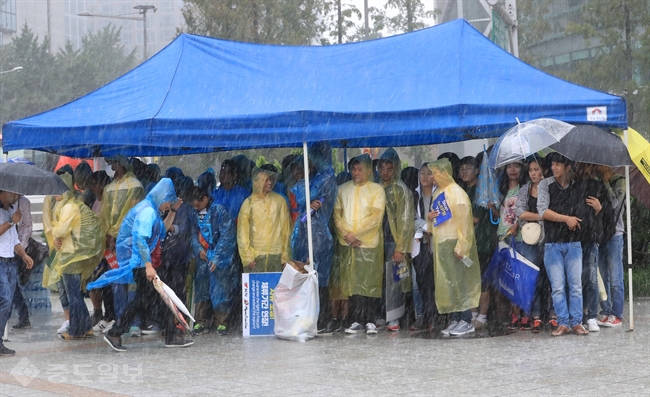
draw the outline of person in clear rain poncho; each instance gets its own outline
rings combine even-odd
[[[349,297],[350,307],[349,317],[352,322],[345,332],[354,334],[365,329],[367,333],[378,333],[373,318],[379,307],[382,294],[382,283],[384,271],[384,248],[382,226],[386,200],[384,189],[378,184],[371,181],[373,174],[371,157],[365,154],[354,158],[351,162],[352,180],[340,186],[335,205],[333,217],[337,234],[341,292],[344,297]]]
[[[193,250],[197,259],[197,276],[195,282],[195,300],[197,304],[197,314],[201,311],[198,306],[207,303],[213,311],[213,315],[196,314],[197,322],[194,328],[194,334],[200,334],[206,332],[210,327],[209,318],[213,316],[214,327],[219,334],[224,335],[228,334],[226,321],[234,306],[236,295],[240,285],[241,271],[238,265],[234,260],[236,247],[236,229],[235,220],[231,218],[225,206],[214,201],[210,194],[199,187],[195,187],[190,196],[191,204],[198,214],[197,223],[198,229],[196,235],[192,237]]]
[[[463,189],[454,181],[451,163],[447,159],[443,159],[428,163],[438,188],[434,194],[432,207],[435,210],[428,213],[429,230],[433,230],[435,298],[439,313],[450,314],[448,327],[442,331],[442,336],[463,336],[473,332],[471,309],[478,306],[481,292],[481,281],[478,256],[475,238],[471,201]],[[452,217],[434,226],[434,218],[443,217],[442,212],[435,209],[439,208],[436,203],[443,198],[443,194]]]
[[[411,251],[415,226],[414,222],[415,214],[413,196],[411,190],[400,180],[401,170],[401,162],[398,154],[393,148],[389,148],[383,153],[378,164],[380,180],[386,194],[386,209],[383,223],[384,245],[384,253],[385,261],[392,260],[403,272],[403,277],[400,281],[403,293],[410,293],[412,289],[412,281],[410,276],[411,266]],[[395,319],[390,321],[387,327],[388,331],[396,331],[400,330],[399,319]]]
[[[71,175],[66,173],[60,176],[66,184],[71,189],[61,196],[55,196],[56,202],[51,220],[52,224],[51,234],[56,252],[48,272],[44,276],[44,284],[52,288],[56,286],[58,281],[62,280],[66,293],[70,319],[68,331],[61,334],[64,339],[77,339],[92,335],[92,326],[89,312],[83,298],[83,283],[89,279],[94,269],[101,259],[103,253],[105,239],[103,230],[99,219],[81,199],[76,196]]]
[[[121,336],[129,327],[135,317],[139,315],[146,318],[151,309],[157,305],[162,305],[160,296],[154,288],[152,281],[157,275],[152,258],[152,253],[160,244],[161,240],[172,227],[176,212],[182,203],[177,197],[172,181],[168,178],[162,178],[149,194],[128,213],[124,220],[117,239],[116,251],[119,267],[107,272],[96,281],[88,285],[88,289],[99,288],[114,283],[124,284],[136,281],[136,296],[128,305],[124,313],[104,336],[105,341],[116,351],[127,351],[122,345]],[[165,325],[165,347],[182,347],[192,345],[192,341],[184,339],[182,335],[183,331],[180,327],[175,325],[172,312],[168,310]],[[161,215],[169,211],[164,221]]]
[[[308,150],[308,156],[310,167],[310,201],[307,207],[304,176],[303,156],[295,157],[293,164],[301,177],[291,189],[299,209],[299,214],[295,223],[291,237],[291,247],[293,259],[306,263],[309,257],[308,245],[306,211],[313,211],[311,223],[312,229],[313,254],[315,267],[318,273],[320,305],[318,327],[319,335],[331,334],[334,326],[330,322],[329,286],[328,286],[333,255],[334,241],[329,228],[329,224],[334,208],[338,188],[334,171],[331,165],[331,147],[329,143],[321,142],[311,145]]]
[[[289,239],[291,231],[289,214],[286,200],[278,194],[272,191],[274,183],[275,176],[272,172],[256,168],[254,168],[251,175],[253,192],[243,203],[240,209],[237,225],[237,242],[244,272],[281,272],[283,268],[282,264],[290,260],[291,256],[289,243]]]

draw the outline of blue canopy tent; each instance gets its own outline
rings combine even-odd
[[[95,91],[70,103],[44,113],[3,125],[3,151],[30,149],[83,158],[118,154],[143,156],[187,154],[238,149],[306,146],[307,142],[328,141],[339,147],[371,147],[434,144],[497,136],[517,122],[546,117],[572,123],[627,128],[625,99],[576,85],[546,74],[515,58],[491,42],[464,20],[456,21],[406,34],[371,41],[341,45],[300,47],[261,45],[228,41],[184,34],[150,59],[118,79]],[[311,237],[308,250],[313,264]],[[312,219],[307,211],[309,231]]]
[[[142,156],[185,154],[235,149],[301,146],[303,142],[328,140],[335,146],[360,147],[403,146],[442,143],[497,136],[516,123],[516,116],[522,121],[543,117],[555,118],[571,123],[590,123],[602,126],[627,128],[625,102],[622,98],[588,89],[550,76],[522,62],[495,45],[464,20],[456,21],[410,33],[372,41],[341,45],[301,47],[249,44],[184,34],[150,59],[118,79],[95,91],[70,103],[41,114],[3,125],[3,150],[33,149],[75,157],[107,156],[117,153]]]

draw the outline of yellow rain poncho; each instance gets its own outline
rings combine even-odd
[[[450,219],[434,227],[433,222],[428,221],[429,230],[433,230],[435,296],[438,311],[443,314],[448,313],[461,312],[478,306],[481,292],[481,278],[475,237],[471,202],[465,191],[453,181],[451,163],[446,159],[428,163],[438,187],[434,194],[433,200],[444,194],[451,213]],[[473,262],[468,268],[456,255],[462,258],[467,258]]]
[[[46,196],[44,197],[42,214],[43,230],[49,249],[52,250],[54,249],[54,239],[52,235],[52,231],[53,227],[52,220],[54,213],[54,208],[57,203],[54,196]]]
[[[49,277],[42,280],[45,287],[54,287],[63,274],[81,274],[82,281],[87,280],[101,260],[104,250],[105,234],[101,226],[99,219],[85,203],[77,198],[73,190],[65,193],[60,201],[55,205],[52,220],[52,228],[51,233],[53,240],[62,239],[62,246],[56,253],[49,270]],[[68,174],[64,174],[60,177],[71,187],[73,178]]]
[[[288,207],[285,198],[271,190],[264,196],[263,189],[264,185],[268,178],[274,180],[275,176],[272,172],[256,168],[252,172],[252,184],[253,192],[243,203],[240,209],[237,225],[237,239],[238,247],[244,269],[244,272],[281,272],[283,263],[287,262],[291,259],[290,244],[291,227]],[[255,268],[253,269],[248,265],[255,260]]]
[[[388,148],[380,158],[380,166],[383,161],[389,161],[393,164],[394,176],[390,182],[385,182],[382,178],[381,183],[384,188],[386,196],[386,215],[395,248],[389,251],[387,246],[385,250],[385,261],[389,260],[394,252],[400,252],[405,254],[404,257],[409,273],[411,269],[411,256],[410,254],[413,240],[415,212],[413,196],[411,190],[400,180],[401,170],[401,163],[398,153],[392,148]],[[410,277],[401,281],[404,292],[412,291],[412,282]],[[385,236],[385,241],[390,241],[389,237]]]
[[[145,197],[144,190],[142,185],[132,172],[127,172],[122,179],[113,181],[104,188],[100,211],[100,218],[105,232],[115,238],[116,238],[119,232],[120,227],[124,218],[131,209]]]
[[[337,234],[338,248],[337,253],[340,265],[340,272],[341,294],[346,298],[353,295],[357,295],[374,298],[381,298],[384,270],[384,247],[382,225],[386,202],[386,196],[383,188],[378,184],[370,181],[372,174],[372,163],[368,154],[357,157],[364,169],[363,179],[358,184],[353,180],[340,186],[335,204],[333,218]],[[351,247],[346,242],[344,238],[349,232],[362,244],[357,248]]]

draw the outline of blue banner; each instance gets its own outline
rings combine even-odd
[[[282,273],[278,272],[270,273],[246,273],[242,274],[242,324],[244,337],[257,336],[270,336],[274,335],[274,321],[273,294]]]
[[[434,199],[431,205],[432,211],[438,211],[439,215],[433,220],[433,226],[435,227],[443,223],[452,218],[452,213],[450,209],[444,192],[443,192]]]

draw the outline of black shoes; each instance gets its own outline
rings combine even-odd
[[[5,345],[0,345],[0,356],[11,356],[15,354],[15,351],[4,346]]]
[[[122,341],[120,336],[111,336],[108,334],[104,334],[103,338],[109,345],[112,349],[118,352],[126,352],[127,350],[126,348],[122,346]]]
[[[165,347],[171,348],[186,347],[190,346],[194,344],[194,341],[186,339],[184,339],[181,335],[177,334],[175,334],[172,340],[166,341],[165,343]]]
[[[16,324],[11,327],[13,330],[17,330],[26,329],[31,327],[30,321],[28,320],[26,321],[20,321]]]

